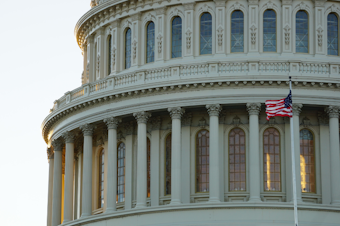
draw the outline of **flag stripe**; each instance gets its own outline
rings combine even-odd
[[[266,108],[267,120],[268,120],[272,117],[279,116],[284,117],[286,116],[291,117],[293,116],[292,109],[292,101],[291,92],[290,92],[287,97],[282,99],[276,100],[268,100],[265,102],[266,106]]]

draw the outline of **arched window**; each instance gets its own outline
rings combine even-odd
[[[171,193],[171,151],[172,153],[171,144],[172,141],[171,137],[171,133],[167,135],[165,143],[165,195],[170,195]]]
[[[196,192],[209,192],[209,131],[205,130],[201,130],[197,135],[196,140]]]
[[[146,63],[154,62],[154,58],[155,38],[155,26],[153,22],[150,22],[147,26],[147,43],[146,59]]]
[[[234,128],[229,134],[229,191],[245,191],[246,189],[246,163],[245,142],[245,134],[243,130],[239,128]]]
[[[172,23],[172,53],[171,57],[174,58],[181,57],[182,55],[182,21],[181,17],[177,16],[173,18]]]
[[[212,54],[212,17],[210,13],[203,13],[200,20],[200,53],[201,55],[206,54]]]
[[[308,53],[308,15],[306,11],[298,11],[296,14],[296,52],[299,53]]]
[[[124,202],[125,198],[125,145],[122,141],[118,146],[117,157],[117,203]]]
[[[129,29],[131,28],[127,29],[125,39],[125,69],[127,69],[131,67],[131,29]]]
[[[315,164],[314,143],[314,139],[313,135],[310,131],[306,129],[302,129],[300,132],[300,159],[301,181],[301,186],[302,192],[311,193],[315,193],[316,191],[315,176]]]
[[[328,55],[338,55],[338,42],[339,44],[338,35],[338,16],[334,13],[330,13],[327,18],[327,37],[328,45],[327,43],[328,49]]]
[[[263,15],[263,51],[266,52],[276,52],[276,14],[274,10],[269,10],[271,9],[267,10],[266,10]]]
[[[99,175],[98,175],[99,180],[98,197],[98,208],[102,208],[104,205],[104,157],[104,149],[102,149],[99,154],[99,171],[98,169]]]
[[[242,11],[238,10],[237,10],[233,12],[231,16],[231,52],[244,52],[244,15]]]
[[[263,169],[264,175],[264,191],[281,191],[281,173],[280,150],[280,136],[278,131],[274,128],[269,128],[265,130],[263,137],[263,159],[264,171]]]
[[[150,162],[151,155],[150,151],[151,153],[150,147],[151,149],[150,144],[150,140],[151,139],[147,138],[147,197],[150,197],[150,180],[151,182],[150,177],[151,179],[150,171],[151,173],[150,168]]]
[[[107,56],[108,62],[107,61],[108,68],[108,75],[112,74],[111,73],[111,54],[112,54],[111,50],[112,46],[111,48],[112,37],[110,34],[108,37],[108,44],[107,42],[108,46],[107,44],[108,48],[108,58]]]

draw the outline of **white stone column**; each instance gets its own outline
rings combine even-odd
[[[88,217],[92,215],[92,138],[94,127],[90,124],[85,124],[80,127],[81,131],[82,130],[84,137],[83,163],[83,175],[82,196],[82,213],[81,218]]]
[[[209,174],[209,202],[216,203],[220,202],[220,172],[221,166],[220,168],[219,149],[219,114],[223,108],[218,104],[211,105],[206,105],[206,107],[210,117],[209,124],[210,122],[209,134],[210,132],[209,143]]]
[[[105,36],[105,29],[103,28],[101,28],[97,30],[97,34],[99,34],[99,36],[97,38],[97,59],[98,61],[96,66],[97,74],[97,80],[103,79],[106,75],[105,73],[106,71],[104,67],[106,64],[107,58],[105,49],[107,49],[106,43],[107,44]]]
[[[96,59],[94,51],[95,51],[94,46],[94,39],[93,35],[92,35],[88,37],[87,42],[87,70],[86,68],[88,80],[90,83],[94,81],[95,81],[95,65]]]
[[[88,79],[87,58],[88,57],[87,50],[87,44],[85,43],[83,43],[82,46],[83,63],[83,70],[82,81],[82,85],[83,85],[89,82]]]
[[[150,120],[150,122],[152,126],[151,138],[150,157],[150,191],[151,205],[152,207],[157,206],[159,206],[159,196],[160,191],[159,187],[160,181],[160,160],[159,162],[160,156],[160,136],[161,122],[161,118],[159,117],[155,117]]]
[[[108,128],[108,162],[107,160],[108,165],[107,170],[108,168],[107,176],[106,181],[107,179],[107,190],[106,209],[105,213],[111,213],[115,211],[116,211],[116,205],[117,183],[117,129],[118,125],[121,121],[122,120],[114,117],[110,117],[105,119],[104,120]]]
[[[62,181],[62,155],[63,143],[59,139],[53,141],[52,144],[54,148],[54,160],[53,191],[52,212],[52,226],[57,226],[61,224],[61,207]]]
[[[138,112],[133,114],[133,115],[136,119],[138,124],[138,130],[137,134],[138,138],[137,145],[138,149],[137,150],[137,201],[135,208],[142,208],[146,207],[147,185],[147,126],[147,121],[151,116],[150,112],[146,112],[142,111],[143,112]]]
[[[339,142],[339,114],[340,106],[329,106],[326,110],[329,115],[330,146],[330,150],[331,180],[331,204],[334,205],[340,205],[340,165]]]
[[[125,210],[131,209],[132,207],[133,187],[133,166],[134,168],[133,161],[133,157],[134,159],[133,152],[134,143],[133,134],[133,130],[134,126],[133,122],[129,122],[125,124],[124,125],[124,126],[126,130],[126,135],[125,139],[126,143],[126,148],[125,163],[126,161],[125,170]]]
[[[249,202],[262,202],[260,196],[260,185],[261,181],[260,172],[260,161],[259,138],[259,113],[261,109],[261,103],[247,103],[247,109],[249,113],[249,132],[250,130],[249,139],[249,169],[250,195]]]
[[[171,200],[170,204],[173,205],[177,205],[181,204],[181,117],[185,111],[182,108],[178,107],[172,107],[174,108],[169,108],[168,110],[172,119],[172,125],[171,140],[172,138],[171,147]]]
[[[300,128],[299,115],[303,106],[302,104],[298,104],[294,103],[292,106],[293,110],[294,136],[295,165],[295,170],[296,186],[296,190],[297,200],[300,204],[302,201],[301,180],[300,160]]]
[[[52,224],[52,209],[53,191],[53,182],[54,164],[54,155],[51,148],[48,148],[47,152],[48,156],[49,170],[48,189],[48,195],[47,214],[47,226],[51,226]]]
[[[74,139],[75,137],[73,133],[69,132],[66,132],[62,135],[65,141],[66,146],[65,159],[65,170],[64,191],[64,218],[63,223],[65,223],[73,220],[73,188],[74,158]]]
[[[111,24],[112,26],[112,40],[111,59],[111,73],[116,74],[121,70],[119,66],[120,65],[121,57],[119,57],[120,55],[120,48],[117,46],[119,46],[121,34],[119,33],[121,32],[120,25],[120,20],[118,19]]]
[[[190,203],[190,164],[191,166],[190,159],[190,150],[191,144],[190,140],[191,130],[190,132],[193,114],[191,113],[187,113],[182,116],[182,123],[181,121],[182,129],[182,137],[181,139],[186,142],[182,142],[182,147],[181,145],[182,150],[181,173],[182,180],[181,181],[181,191],[182,197],[181,199],[182,203]]]

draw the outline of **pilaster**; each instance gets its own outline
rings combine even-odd
[[[87,59],[86,70],[87,76],[89,80],[90,83],[95,81],[95,67],[96,57],[94,45],[94,36],[92,35],[87,38]]]
[[[314,3],[314,31],[314,42],[315,48],[314,46],[315,51],[315,55],[327,55],[327,27],[327,16],[325,16],[325,10],[324,5],[326,1],[327,0],[315,0]]]
[[[156,17],[157,21],[156,25],[155,36],[156,40],[155,45],[155,57],[156,55],[155,61],[161,61],[165,59],[165,44],[167,41],[167,37],[168,35],[166,33],[166,7],[162,7],[164,8],[159,8],[155,10],[156,12]]]
[[[258,36],[259,28],[259,22],[258,15],[259,1],[257,0],[248,0],[248,5],[249,9],[248,14],[249,12],[249,34],[250,34],[248,39],[249,53],[258,53],[259,51],[259,34]]]
[[[281,40],[282,38],[283,42],[282,47],[283,45],[282,53],[291,53],[293,52],[292,47],[293,40],[292,34],[294,33],[292,30],[292,11],[292,0],[284,0],[286,1],[282,1],[282,25],[283,31]]]
[[[132,49],[131,50],[132,59],[131,63],[131,67],[141,65],[141,47],[142,43],[139,43],[139,40],[141,40],[141,31],[142,27],[141,18],[141,13],[137,13],[133,15],[132,16],[132,26],[131,45]]]
[[[226,33],[225,24],[226,18],[225,20],[226,8],[226,1],[224,0],[214,0],[215,2],[216,10],[216,38],[215,42],[216,44],[216,54],[223,54],[225,53]]]
[[[184,11],[185,16],[184,27],[183,31],[185,34],[185,50],[183,54],[184,57],[193,57],[194,53],[194,44],[196,40],[193,39],[195,39],[193,35],[194,33],[194,11],[195,3],[187,3],[185,4],[184,5],[183,3],[185,12]]]
[[[121,57],[120,57],[122,54],[120,50],[119,46],[121,35],[120,35],[122,31],[121,32],[120,25],[120,20],[117,20],[111,24],[112,29],[111,32],[112,40],[111,59],[111,74],[116,74],[118,73],[123,69],[119,67],[121,64]]]

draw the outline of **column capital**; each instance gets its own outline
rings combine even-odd
[[[138,125],[140,123],[144,123],[146,124],[148,120],[151,116],[151,113],[143,111],[135,113],[133,113],[133,115],[137,121]]]
[[[249,113],[249,115],[259,115],[259,114],[261,110],[261,103],[247,103],[247,110]]]
[[[87,37],[87,43],[89,44],[93,44],[94,42],[94,35],[91,35]]]
[[[55,153],[57,151],[62,151],[63,147],[63,142],[59,139],[54,140],[52,141],[52,145],[54,149]]]
[[[294,103],[292,105],[293,112],[293,116],[299,116],[300,113],[302,109],[303,105],[304,104],[300,104]]]
[[[103,120],[106,125],[107,125],[108,129],[117,129],[119,122],[120,124],[122,120],[120,118],[114,117],[108,117],[110,118],[106,118]]]
[[[74,133],[69,131],[67,131],[63,133],[62,135],[63,139],[64,137],[65,143],[74,143],[75,137]]]
[[[222,108],[219,104],[214,104],[210,105],[206,105],[206,108],[208,112],[209,116],[219,116],[220,112],[221,112]]]
[[[340,106],[330,106],[326,108],[325,109],[325,110],[329,116],[329,118],[339,118],[339,116]]]
[[[183,108],[179,107],[174,107],[172,108],[168,108],[168,112],[169,112],[172,119],[181,119],[182,115],[186,112],[185,111]]]
[[[54,159],[54,151],[53,153],[52,148],[47,148],[47,155],[48,159]]]
[[[85,124],[84,124],[79,127],[82,131],[84,136],[92,136],[94,131],[94,127],[95,128],[92,124],[87,123]]]

